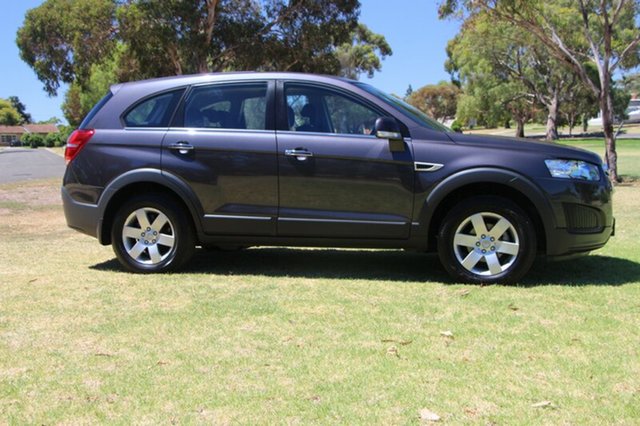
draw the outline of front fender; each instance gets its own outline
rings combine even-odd
[[[556,227],[554,214],[551,204],[540,188],[525,176],[510,170],[486,167],[463,170],[449,176],[441,181],[431,190],[425,193],[422,199],[416,202],[421,206],[418,216],[418,228],[415,235],[424,242],[430,237],[429,232],[434,215],[441,204],[450,194],[469,185],[481,183],[500,185],[517,191],[527,198],[536,209],[544,228],[544,232],[549,242],[552,229]],[[490,187],[488,193],[491,193]]]

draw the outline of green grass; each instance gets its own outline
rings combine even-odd
[[[434,256],[396,251],[264,248],[233,252],[199,252],[184,273],[148,276],[122,273],[110,249],[65,227],[58,195],[59,181],[0,185],[0,424],[159,423],[280,423],[419,424],[419,411],[425,407],[439,414],[445,423],[506,424],[636,424],[640,418],[640,298],[640,185],[619,186],[615,194],[617,234],[605,248],[583,259],[555,264],[538,261],[521,286],[474,286],[449,283]],[[621,160],[629,148],[621,145]],[[551,405],[533,407],[544,400]]]

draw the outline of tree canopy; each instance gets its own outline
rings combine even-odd
[[[116,0],[47,0],[39,6],[28,11],[23,24],[18,31],[16,41],[22,58],[35,72],[39,80],[43,82],[46,92],[54,96],[62,83],[83,82],[88,76],[92,65],[110,56],[116,34],[115,20]]]
[[[21,117],[18,111],[15,109],[10,101],[5,99],[0,99],[0,125],[17,125],[21,123]]]
[[[20,116],[20,124],[27,124],[32,123],[32,118],[30,114],[26,112],[26,107],[20,100],[17,96],[10,96],[8,99],[13,107],[18,113]]]
[[[361,74],[365,73],[371,78],[375,72],[381,69],[383,59],[392,54],[392,50],[384,36],[374,33],[367,27],[363,24],[359,24],[357,28],[352,33],[350,42],[343,44],[337,48],[335,53],[340,64],[340,75],[349,78],[358,79]]]
[[[339,74],[344,66],[348,75],[371,74],[381,68],[381,59],[391,54],[391,49],[384,38],[358,23],[360,5],[358,0],[261,0],[198,0],[194,1],[168,0],[160,2],[151,0],[46,0],[43,4],[29,11],[17,35],[17,42],[22,59],[33,68],[49,94],[55,94],[61,83],[77,83],[84,89],[94,66],[110,60],[117,49],[121,80],[180,74],[234,70],[278,70]]]
[[[70,85],[63,109],[70,123],[78,123],[93,103],[102,96],[110,84],[124,81],[190,73],[251,70],[266,71],[273,70],[321,73],[347,76],[356,78],[363,74],[370,76],[381,68],[381,61],[393,52],[384,37],[373,32],[358,22],[360,4],[358,0],[165,0],[46,0],[39,6],[28,11],[16,39],[23,60],[32,67],[49,95],[55,95],[62,83]]]
[[[412,92],[407,98],[407,102],[439,121],[443,122],[448,119],[455,117],[456,113],[458,98],[461,92],[460,88],[453,84],[445,82],[441,82],[436,85],[428,85],[420,88]]]

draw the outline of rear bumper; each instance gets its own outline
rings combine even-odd
[[[102,215],[97,205],[82,203],[75,200],[70,196],[66,188],[62,186],[61,195],[65,217],[68,226],[73,229],[81,232],[95,238],[99,238],[99,232],[101,228],[101,221]]]

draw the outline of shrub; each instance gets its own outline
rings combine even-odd
[[[48,133],[44,138],[44,143],[46,147],[53,147],[55,146],[57,141],[58,141],[59,135],[58,133]]]
[[[28,146],[30,145],[30,141],[31,135],[32,134],[26,133],[21,136],[20,140],[23,146]]]
[[[463,128],[462,124],[457,120],[455,120],[451,125],[451,129],[455,132],[461,133]]]
[[[23,137],[23,141],[27,136],[29,146],[34,149],[40,147],[44,146],[44,139],[42,135],[32,133],[32,134],[25,135],[25,137]]]

